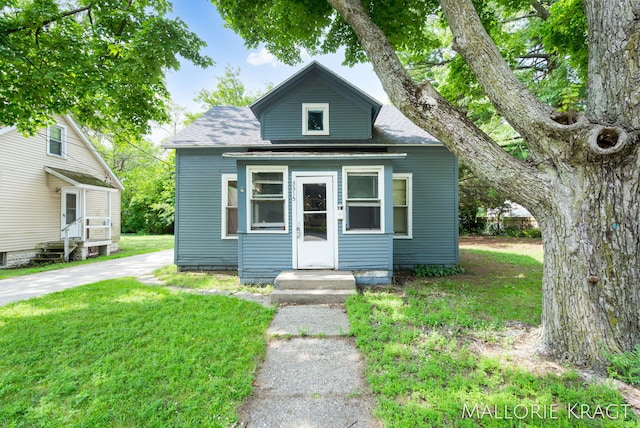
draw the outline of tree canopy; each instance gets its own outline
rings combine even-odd
[[[201,89],[193,100],[200,102],[203,108],[207,109],[213,106],[247,106],[264,94],[264,91],[256,91],[248,90],[240,78],[240,68],[236,67],[226,66],[224,75],[217,77],[218,82],[214,90]]]
[[[171,3],[165,0],[37,0],[0,0],[0,121],[6,125],[16,125],[20,131],[31,134],[51,121],[54,114],[73,113],[78,120],[94,129],[109,130],[127,138],[137,137],[149,133],[149,121],[164,122],[168,120],[167,105],[169,96],[164,79],[166,71],[180,69],[179,56],[201,67],[212,66],[212,60],[199,52],[206,45],[198,36],[188,30],[186,24],[178,18],[171,19],[165,16],[171,11]]]
[[[581,0],[493,0],[474,2],[482,22],[504,57],[520,79],[528,85],[543,101],[561,110],[583,110],[587,66],[586,21]],[[366,2],[370,19],[383,32],[415,80],[430,80],[445,98],[468,113],[471,119],[483,125],[492,136],[505,123],[496,117],[496,110],[487,98],[482,87],[462,56],[453,49],[453,37],[439,2],[435,0],[421,0],[397,2],[375,0]],[[286,1],[211,0],[232,28],[253,48],[264,43],[270,52],[286,63],[295,63],[301,60],[301,48],[313,55],[335,53],[340,47],[345,47],[345,63],[351,65],[369,60],[363,47],[352,26],[325,1],[317,0],[302,2]],[[512,133],[503,137],[511,138],[516,134]]]
[[[236,67],[226,66],[224,75],[217,77],[218,82],[215,89],[201,89],[196,95],[194,101],[199,102],[203,111],[195,113],[186,113],[187,124],[202,116],[203,112],[215,106],[247,106],[266,93],[273,86],[268,82],[265,90],[258,90],[248,89],[240,78],[240,68]]]
[[[123,233],[172,233],[174,224],[175,174],[174,151],[168,152],[148,141],[139,141],[135,143],[113,142],[108,137],[84,128],[101,156],[122,182],[125,188],[121,196],[121,228]]]

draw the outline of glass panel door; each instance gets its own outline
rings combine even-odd
[[[319,176],[303,176],[295,177],[295,197],[294,220],[296,233],[294,237],[296,260],[296,268],[301,269],[336,269],[336,247],[337,225],[335,214],[334,175],[317,175]]]
[[[304,204],[303,208],[304,222],[304,241],[327,241],[327,222],[326,199],[326,183],[305,183],[303,186]]]

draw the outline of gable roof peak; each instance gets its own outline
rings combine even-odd
[[[329,80],[333,84],[347,92],[353,97],[362,101],[370,105],[374,122],[382,106],[380,102],[369,95],[365,92],[317,61],[313,59],[311,62],[265,94],[249,106],[256,118],[259,119],[261,113],[265,110],[277,99],[278,99],[289,90],[303,80],[317,73],[322,77]]]

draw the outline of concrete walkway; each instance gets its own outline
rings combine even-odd
[[[301,428],[330,427],[382,427],[381,423],[371,416],[373,401],[363,375],[363,361],[354,344],[354,338],[345,336],[349,331],[349,321],[342,305],[304,306],[281,306],[267,331],[271,338],[267,348],[265,360],[258,371],[253,394],[240,411],[241,426],[250,428],[259,427]]]
[[[173,263],[173,249],[157,252],[93,263],[34,274],[0,280],[0,306],[19,301],[70,288],[103,280],[131,276],[138,276],[150,273],[156,269]]]

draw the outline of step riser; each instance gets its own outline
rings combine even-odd
[[[323,281],[287,280],[280,280],[275,282],[275,287],[280,289],[295,290],[322,290],[326,289],[331,290],[347,290],[355,288],[355,281]]]
[[[355,279],[351,272],[337,271],[303,271],[285,271],[280,273],[275,281],[275,287],[271,297],[272,303],[319,304],[343,303],[351,295],[357,293]]]
[[[327,290],[325,293],[316,293],[300,291],[301,292],[295,292],[291,290],[283,290],[285,291],[275,290],[271,295],[271,302],[276,303],[312,304],[331,304],[344,303],[349,296],[356,294],[356,290],[344,290],[338,293],[333,293]]]
[[[356,285],[352,272],[332,271],[284,271],[279,274],[275,282],[275,286],[280,289],[301,290],[320,290],[324,289],[337,290],[344,290],[355,289]]]
[[[47,259],[53,259],[60,258],[64,258],[64,253],[52,253],[48,252],[50,253],[43,253],[39,254],[38,258]]]

